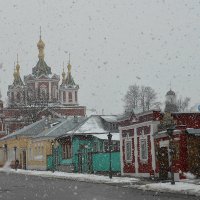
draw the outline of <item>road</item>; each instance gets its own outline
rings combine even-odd
[[[182,200],[184,199],[195,200],[199,199],[194,197],[183,195],[151,192],[147,191],[143,191],[131,188],[125,188],[120,186],[116,186],[105,184],[98,184],[82,182],[68,180],[58,179],[53,179],[34,176],[25,175],[17,174],[12,174],[0,173],[0,200],[24,200],[22,199],[33,200],[39,199],[46,200],[44,199],[53,200]]]

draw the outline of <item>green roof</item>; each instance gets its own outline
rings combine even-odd
[[[36,65],[32,70],[32,74],[37,77],[41,76],[42,75],[47,75],[47,76],[53,73],[51,73],[51,68],[48,66],[44,60],[45,59],[39,59],[39,60]]]

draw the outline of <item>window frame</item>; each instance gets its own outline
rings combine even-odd
[[[142,135],[140,138],[140,160],[143,162],[147,162],[148,160],[148,139],[147,135]],[[143,155],[144,151],[146,155],[145,156],[144,158],[144,153]],[[146,147],[145,148],[145,149],[142,148]]]
[[[132,146],[132,139],[131,138],[127,138],[126,140],[125,138],[125,144],[124,142],[125,148],[125,161],[128,163],[132,162],[132,155],[133,157],[132,153],[132,149],[133,151]],[[128,155],[127,152],[128,154],[127,148],[128,150],[127,145],[128,144],[130,143],[130,148],[129,146],[130,150],[130,154],[128,159]]]
[[[71,159],[72,157],[72,155],[71,144],[65,143],[66,144],[62,144],[62,159]]]

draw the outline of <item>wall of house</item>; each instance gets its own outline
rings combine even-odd
[[[129,175],[147,177],[151,176],[151,174],[155,172],[156,168],[155,155],[155,150],[153,134],[157,131],[157,126],[160,122],[159,123],[160,116],[160,112],[151,112],[146,114],[138,116],[136,121],[131,125],[125,126],[120,127],[120,131],[121,137],[120,141],[121,149],[121,173],[125,175]],[[129,153],[127,149],[131,149],[131,158]]]
[[[28,138],[22,137],[18,137],[20,138],[14,138],[4,141],[0,141],[0,150],[1,154],[0,159],[0,166],[3,166],[8,160],[9,166],[10,164],[13,168],[14,167],[15,161],[15,154],[14,147],[16,147],[16,160],[19,160],[19,166],[20,168],[27,167],[23,165],[26,163],[27,163],[27,159],[25,160],[23,159],[27,158],[27,148]],[[7,150],[6,152],[5,145],[7,145]],[[23,153],[25,153],[25,157],[24,158]]]
[[[200,177],[200,136],[190,135],[188,135],[188,145],[187,143],[188,151],[188,157],[187,161],[188,165],[188,171],[189,171],[195,175],[199,177]]]
[[[47,157],[48,155],[52,155],[52,151],[51,142],[50,140],[39,140],[41,141],[35,140],[30,140],[27,147],[27,169],[33,169],[42,170],[46,170],[47,168]]]

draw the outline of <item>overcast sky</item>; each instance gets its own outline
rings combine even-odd
[[[163,101],[166,93],[170,86],[171,80],[173,90],[179,95],[191,97],[191,106],[200,101],[200,14],[200,1],[186,0],[99,0],[26,0],[0,0],[0,89],[3,94],[3,99],[6,99],[7,86],[13,82],[13,68],[18,52],[22,76],[30,74],[38,59],[37,43],[39,38],[39,27],[42,26],[42,38],[46,45],[45,50],[45,60],[52,69],[52,72],[60,75],[62,71],[62,63],[65,62],[65,70],[68,59],[68,52],[71,53],[72,74],[76,83],[80,85],[79,96],[79,101],[80,105],[85,105],[88,109],[95,108],[100,115],[103,108],[105,114],[112,114],[122,113],[124,104],[122,100],[127,90],[129,85],[134,84],[151,86],[157,92],[159,101]]]

